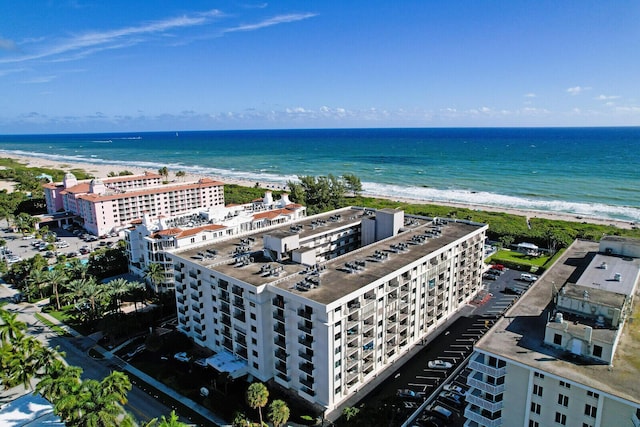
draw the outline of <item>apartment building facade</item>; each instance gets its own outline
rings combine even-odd
[[[467,382],[470,387],[465,414],[467,427],[485,426],[489,427],[510,426],[538,427],[557,426],[595,427],[618,426],[640,426],[639,343],[632,337],[638,326],[629,320],[637,319],[640,309],[633,305],[640,275],[640,240],[606,236],[600,243],[576,241],[557,262],[525,295],[475,346],[469,366],[471,370]]]
[[[169,253],[174,269],[179,328],[201,345],[219,354],[232,355],[237,362],[229,373],[233,376],[248,374],[263,381],[273,381],[323,410],[333,410],[443,323],[480,290],[484,243],[487,226],[466,221],[444,221],[428,218],[406,217],[402,211],[347,208],[312,217],[263,232],[217,242],[207,247]]]
[[[201,177],[197,182],[163,184],[161,175],[148,173],[138,175],[79,181],[69,172],[61,183],[51,183],[44,186],[48,213],[65,212],[76,215],[76,220],[89,232],[96,235],[107,234],[115,230],[120,230],[139,220],[146,214],[155,218],[164,216],[171,217],[183,214],[206,207],[224,206],[224,183]]]

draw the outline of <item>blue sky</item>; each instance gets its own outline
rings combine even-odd
[[[488,126],[601,126],[640,125],[640,1],[625,1],[365,1],[144,1],[0,1],[0,133],[78,132],[219,129]]]

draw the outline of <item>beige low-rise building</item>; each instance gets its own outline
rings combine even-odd
[[[467,380],[470,389],[465,410],[466,426],[507,427],[516,426],[529,427],[572,426],[579,427],[640,426],[640,323],[640,308],[632,303],[637,295],[640,270],[640,240],[605,236],[599,243],[578,240],[572,244],[562,256],[493,327],[475,346],[469,365],[471,372]]]

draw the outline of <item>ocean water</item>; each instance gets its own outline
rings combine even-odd
[[[551,211],[640,222],[640,127],[620,128],[479,128],[423,129],[348,129],[162,132],[49,135],[0,135],[0,153],[42,157],[60,161],[76,161],[114,165],[115,171],[136,165],[155,171],[164,165],[171,169],[282,185],[298,176],[353,173],[363,181],[364,194],[465,203],[476,207],[491,206]]]

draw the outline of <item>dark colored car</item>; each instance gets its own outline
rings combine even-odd
[[[496,280],[498,276],[490,273],[486,273],[483,275],[483,279],[488,280]]]
[[[465,403],[463,397],[455,393],[449,392],[441,392],[438,396],[438,401],[439,401],[447,405],[458,409],[464,407]]]
[[[503,292],[506,294],[515,295],[522,295],[523,293],[523,291],[522,290],[515,287],[506,287]]]

